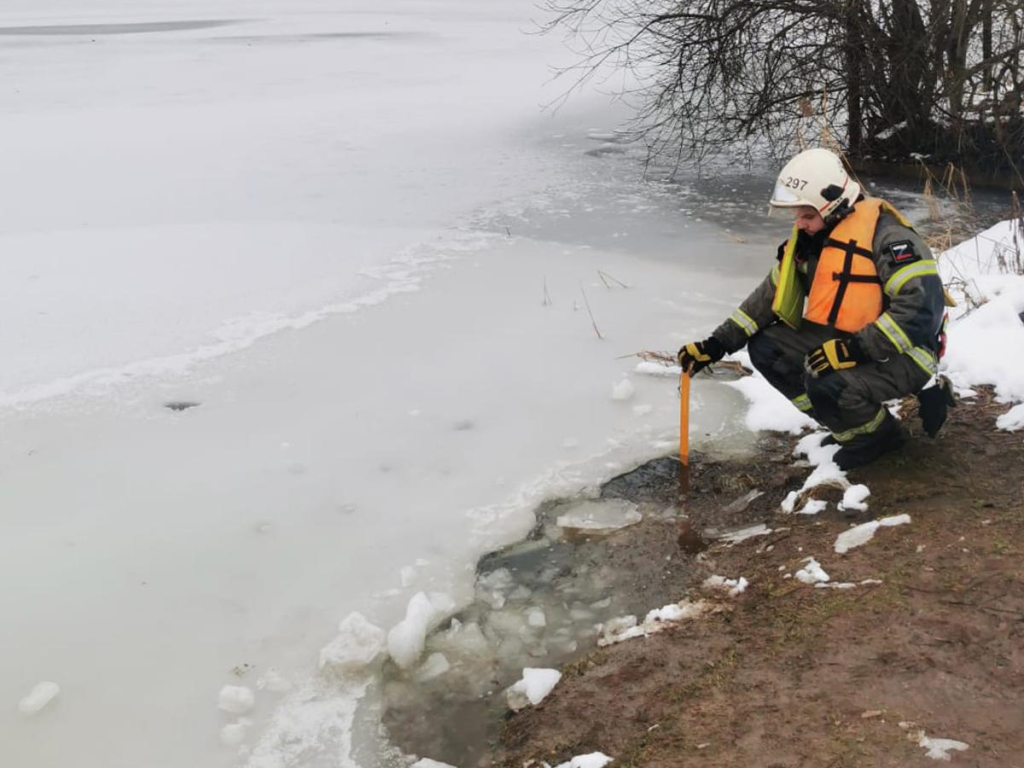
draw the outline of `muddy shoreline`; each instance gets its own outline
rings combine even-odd
[[[478,599],[431,637],[452,660],[446,673],[422,682],[395,669],[386,670],[384,722],[391,739],[404,751],[461,767],[556,764],[597,750],[615,758],[617,765],[811,766],[935,765],[918,743],[923,732],[971,745],[952,759],[967,765],[1024,766],[1024,700],[1018,695],[1024,680],[1024,472],[1024,442],[1019,434],[994,431],[994,419],[1007,409],[984,391],[957,409],[936,441],[922,435],[911,400],[904,405],[904,421],[913,438],[900,453],[849,476],[871,488],[868,511],[837,511],[839,489],[820,489],[815,497],[830,501],[828,510],[814,517],[781,514],[778,504],[810,471],[792,461],[793,438],[770,435],[762,438],[752,456],[742,459],[695,458],[686,495],[681,498],[678,463],[671,457],[655,460],[602,486],[601,500],[627,500],[644,515],[641,522],[605,536],[561,540],[552,523],[567,500],[552,500],[539,508],[537,525],[525,540],[483,557],[478,566]],[[594,624],[702,595],[703,580],[712,575],[749,578],[750,587],[725,610],[652,636],[597,649]],[[543,703],[512,713],[503,694],[525,666],[559,667],[564,677]],[[853,524],[895,514],[910,514],[913,523],[884,531],[872,543],[841,556],[832,552],[835,536]],[[837,581],[869,583],[852,589],[817,589],[789,578],[812,555]],[[477,646],[478,664],[448,642],[466,627],[478,627],[496,653]],[[723,531],[763,523],[773,532],[732,546],[717,538]],[[515,623],[517,602],[547,614],[544,630]],[[698,536],[697,544],[679,539],[681,519]]]

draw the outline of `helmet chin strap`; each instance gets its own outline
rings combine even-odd
[[[823,218],[826,229],[832,229],[841,221],[853,211],[853,207],[848,199],[844,199],[840,203],[833,211]]]

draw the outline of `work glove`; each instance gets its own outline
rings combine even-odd
[[[944,376],[939,376],[934,386],[922,390],[917,393],[919,404],[919,414],[926,433],[932,438],[936,437],[947,417],[948,409],[957,405],[951,382]]]
[[[702,341],[691,342],[680,348],[677,357],[679,365],[685,370],[689,370],[691,376],[715,362],[717,362],[723,358],[726,352],[722,344],[715,337],[710,337]]]
[[[804,366],[807,373],[816,378],[833,372],[852,368],[868,359],[861,349],[859,344],[855,338],[850,338],[831,339],[816,349],[812,350],[806,357]]]

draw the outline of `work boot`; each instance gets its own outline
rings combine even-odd
[[[944,376],[939,376],[936,384],[917,393],[917,398],[919,402],[919,413],[925,432],[932,438],[936,437],[947,418],[948,408],[957,406],[951,382]]]
[[[887,411],[885,418],[880,426],[874,433],[857,437],[842,446],[833,459],[840,469],[844,471],[865,465],[873,461],[883,454],[896,450],[902,446],[905,441],[906,437],[900,422]]]

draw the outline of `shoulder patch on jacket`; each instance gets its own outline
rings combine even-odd
[[[884,253],[889,256],[893,263],[902,266],[920,260],[921,256],[916,253],[912,241],[908,240],[903,240],[891,243],[885,247]]]

